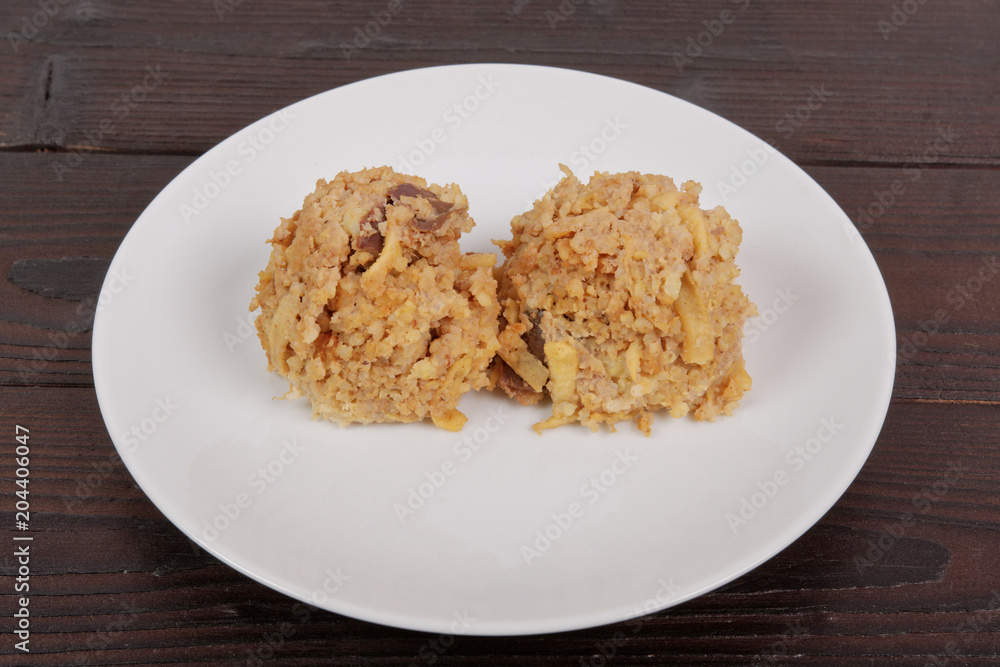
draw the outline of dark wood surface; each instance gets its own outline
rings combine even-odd
[[[1000,277],[969,284],[980,267],[1000,259],[1000,4],[996,0],[615,2],[607,0],[460,2],[403,0],[400,11],[367,47],[350,54],[342,48],[384,3],[240,0],[5,0],[0,7],[0,377],[0,520],[11,535],[15,520],[15,424],[31,428],[31,530],[38,540],[31,561],[31,654],[15,650],[16,558],[8,545],[0,549],[0,664],[29,665],[200,663],[299,665],[509,665],[752,664],[997,665],[1000,656]],[[860,228],[882,271],[893,303],[901,354],[888,418],[867,464],[841,500],[814,528],[772,560],[714,593],[630,623],[552,635],[509,638],[459,637],[441,653],[433,635],[382,627],[320,611],[302,614],[295,602],[237,573],[193,545],[157,511],[125,470],[107,434],[94,394],[89,349],[93,304],[106,269],[126,231],[159,190],[204,151],[253,120],[309,95],[370,76],[428,65],[491,61],[552,65],[602,73],[650,86],[702,105],[774,143],[826,188]],[[733,18],[690,62],[677,58],[725,9]],[[789,122],[817,88],[828,98],[799,125]],[[931,336],[920,333],[942,308],[950,315]],[[876,204],[897,180],[906,185],[887,207]],[[975,286],[958,305],[952,290]]]

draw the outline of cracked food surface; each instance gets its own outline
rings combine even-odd
[[[261,272],[250,310],[261,309],[255,324],[271,370],[290,381],[289,399],[303,394],[311,402],[314,416],[341,423],[412,422],[430,418],[439,427],[458,431],[466,420],[456,407],[462,394],[488,385],[487,368],[496,351],[499,308],[493,271],[496,255],[488,253],[461,253],[458,239],[474,227],[466,198],[456,185],[440,186],[383,167],[340,173],[331,181],[320,180],[295,214],[281,221],[270,241],[272,251],[267,267]]]
[[[732,411],[751,384],[742,355],[743,325],[757,311],[735,281],[739,273],[735,259],[743,233],[739,225],[721,206],[709,211],[699,208],[700,185],[689,181],[679,190],[669,177],[632,172],[617,174],[598,173],[584,186],[563,166],[565,177],[527,212],[511,220],[512,239],[493,242],[501,248],[506,260],[498,270],[501,313],[500,351],[491,369],[491,384],[526,406],[549,396],[552,400],[552,416],[534,426],[537,431],[577,421],[596,431],[601,424],[633,419],[644,434],[650,435],[654,411],[663,409],[676,418],[691,413],[695,419],[709,420]]]

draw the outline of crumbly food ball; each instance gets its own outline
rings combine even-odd
[[[353,173],[342,172],[329,182],[321,179],[295,215],[281,221],[270,241],[273,250],[249,309],[261,309],[255,325],[271,371],[276,371],[290,382],[289,398],[304,394],[311,402],[315,417],[340,423],[413,422],[430,417],[438,427],[459,431],[466,419],[456,408],[462,394],[488,385],[487,368],[497,349],[498,306],[493,268],[497,258],[491,253],[461,253],[458,238],[474,226],[466,198],[456,185],[440,186],[381,167]]]
[[[535,426],[537,431],[577,421],[593,429],[631,418],[648,437],[655,409],[665,409],[676,418],[691,413],[698,420],[712,420],[720,414],[730,414],[752,382],[744,367],[741,344],[745,320],[757,310],[734,281],[740,272],[734,262],[742,236],[740,225],[720,206],[708,212],[699,208],[700,185],[688,181],[679,191],[668,176],[596,173],[585,186],[564,166],[565,177],[527,212],[511,220],[512,240],[495,242],[503,251],[506,260],[498,270],[501,313],[500,351],[491,371],[491,382],[524,405],[535,403],[547,393],[552,399],[553,415]]]

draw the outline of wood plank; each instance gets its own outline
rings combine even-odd
[[[913,255],[976,252],[989,255],[1000,252],[999,224],[1000,214],[1000,175],[993,169],[929,168],[908,165],[873,169],[862,167],[839,167],[807,166],[803,168],[841,205],[874,253],[907,251]]]
[[[980,270],[988,270],[1000,253],[1000,171],[973,169],[929,169],[922,172],[917,186],[905,190],[879,218],[868,225],[856,215],[903,176],[903,169],[809,167],[809,171],[856,220],[883,273],[895,311],[900,354],[895,391],[896,397],[931,400],[1000,401],[996,379],[1000,356],[1000,278],[981,281]],[[0,155],[0,171],[9,175],[0,185],[0,269],[9,278],[0,284],[0,382],[8,384],[90,384],[89,331],[97,291],[83,295],[78,273],[68,269],[90,267],[92,273],[112,256],[134,220],[162,187],[192,161],[187,157],[88,155],[83,165],[67,174],[65,183],[53,191],[47,178],[62,156],[54,154],[8,153]],[[15,266],[35,268],[34,292],[18,284]],[[76,295],[75,299],[45,297],[45,290]],[[41,267],[64,267],[67,271],[38,272]],[[94,286],[101,276],[88,275],[87,283]],[[960,227],[948,222],[961,219]]]
[[[60,164],[61,155],[50,153],[0,153],[0,230],[0,305],[0,383],[93,385],[90,367],[90,331],[100,286],[106,267],[131,225],[156,194],[190,162],[192,158],[89,155],[73,170],[66,173],[62,185],[53,188],[53,165]],[[33,281],[24,282],[26,271],[33,272]]]
[[[40,123],[45,112],[45,95],[48,67],[45,57],[29,57],[25,56],[16,58],[0,57],[0,147],[32,146],[36,143]],[[7,44],[2,44],[0,49],[5,48]]]
[[[64,8],[29,41],[18,42],[21,55],[7,64],[16,68],[11,77],[37,81],[39,62],[50,68],[47,104],[30,140],[23,130],[0,130],[0,146],[43,144],[66,149],[200,153],[252,121],[312,94],[374,75],[447,62],[523,62],[581,69],[635,81],[699,104],[770,140],[796,160],[899,163],[926,159],[927,144],[941,128],[955,134],[943,153],[931,156],[936,163],[1000,164],[1000,134],[993,119],[1000,82],[999,14],[985,5],[926,3],[886,40],[876,26],[892,17],[892,5],[823,2],[773,8],[764,3],[723,0],[678,2],[669,14],[650,2],[624,4],[582,3],[561,21],[559,3],[477,3],[459,6],[405,4],[388,26],[369,28],[376,35],[371,44],[354,52],[349,47],[380,7],[346,4],[328,5],[299,0],[272,7],[238,5],[220,18],[212,4],[172,0],[152,6]],[[0,26],[16,34],[24,16],[39,10],[36,2],[17,0],[4,8]],[[34,119],[38,94],[12,104],[17,114]],[[601,50],[590,49],[595,31],[601,35]],[[721,24],[722,11],[734,11],[729,24]]]
[[[873,252],[889,292],[897,328],[897,369],[894,397],[924,400],[1000,401],[1000,339],[995,337],[1000,321],[1000,175],[994,170],[918,168],[852,169],[847,175],[842,168],[810,167],[806,170],[829,192],[851,218]]]
[[[881,268],[894,307],[900,352],[895,397],[925,400],[1000,401],[1000,386],[996,381],[1000,359],[1000,275],[983,279],[1000,255],[1000,171],[979,169],[926,169],[914,183],[903,169],[811,167],[807,170],[858,223]],[[8,279],[0,283],[0,384],[92,384],[89,362],[89,330],[103,262],[109,261],[134,220],[162,187],[193,160],[188,157],[89,154],[79,167],[66,174],[65,183],[54,190],[49,182],[52,166],[64,158],[58,154],[0,153],[0,171],[9,175],[0,184],[0,270]],[[868,223],[857,215],[904,177],[909,185],[878,218]],[[18,276],[27,272],[34,277],[26,283]],[[72,298],[45,297],[47,291]],[[92,272],[82,281],[80,270]]]
[[[619,660],[681,661],[685,664],[722,664],[791,653],[840,659],[874,659],[877,652],[902,658],[944,654],[949,643],[972,664],[992,656],[1000,636],[1000,572],[992,565],[1000,543],[1000,506],[994,493],[1000,480],[995,407],[975,405],[929,405],[894,402],[882,434],[865,468],[833,510],[815,527],[767,563],[717,591],[661,613],[598,629],[495,641],[488,638],[456,637],[446,656],[456,664],[569,664],[613,648]],[[183,659],[197,651],[198,660],[233,661],[273,654],[273,664],[314,664],[335,650],[343,664],[422,664],[433,636],[381,627],[305,607],[231,570],[195,547],[152,506],[116,457],[90,389],[0,387],[0,430],[11,433],[16,422],[31,429],[32,528],[38,560],[32,560],[33,664],[124,664],[156,655],[158,660]],[[0,477],[12,479],[13,440],[0,440]],[[10,526],[14,496],[9,484],[0,490],[0,519]],[[11,575],[17,563],[9,554],[0,559],[0,574]],[[926,508],[913,499],[934,498]],[[0,655],[11,655],[10,644],[0,647]],[[858,558],[874,561],[859,569]]]

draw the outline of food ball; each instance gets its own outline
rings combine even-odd
[[[340,423],[415,422],[429,417],[438,427],[458,431],[466,420],[456,407],[462,394],[488,385],[488,367],[497,349],[498,307],[494,274],[495,254],[460,252],[459,237],[474,227],[466,198],[456,185],[440,186],[382,167],[338,174],[331,182],[320,180],[295,214],[281,221],[270,241],[272,250],[267,267],[261,272],[250,310],[261,309],[255,325],[271,371],[279,372],[290,383],[289,399],[303,394],[311,403],[315,417]]]
[[[524,405],[538,402],[546,394],[552,399],[552,416],[534,426],[537,431],[577,421],[596,431],[600,424],[632,419],[648,437],[656,409],[678,418],[690,413],[698,420],[712,420],[720,414],[730,414],[751,384],[742,355],[743,326],[756,309],[735,281],[739,273],[735,260],[742,236],[740,225],[721,207],[708,211],[699,207],[700,185],[687,181],[680,190],[669,177],[636,173],[596,173],[585,186],[565,167],[565,177],[526,212],[511,220],[512,239],[495,242],[506,256],[498,274],[501,323],[499,356],[491,371],[491,382]]]

